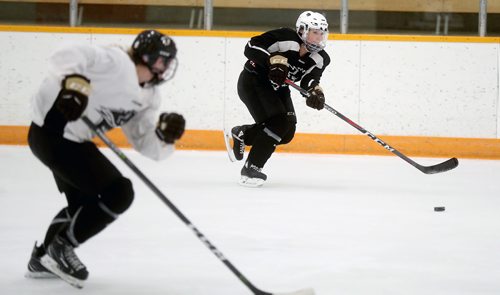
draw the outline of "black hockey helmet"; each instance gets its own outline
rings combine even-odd
[[[148,67],[149,69],[154,75],[153,79],[148,83],[150,84],[157,85],[171,79],[174,75],[177,67],[177,58],[176,60],[177,49],[174,41],[169,37],[155,30],[145,30],[137,35],[132,45],[132,58],[135,64],[142,64]]]

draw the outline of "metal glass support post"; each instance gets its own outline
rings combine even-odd
[[[196,9],[198,8],[192,8],[191,11],[189,24],[189,28],[192,29],[193,29],[196,15]]]
[[[479,31],[479,36],[483,37],[486,35],[487,17],[487,0],[480,0],[479,19],[479,25],[478,23]]]
[[[213,19],[213,0],[205,0],[204,13],[204,29],[206,30],[210,30],[212,29]]]
[[[443,33],[444,35],[448,35],[449,26],[449,22],[450,16],[447,12],[445,15],[444,13],[444,24]]]
[[[71,27],[75,27],[77,25],[78,13],[78,0],[70,0],[69,5],[69,13],[70,25]]]
[[[347,34],[348,30],[348,13],[349,15],[348,6],[348,0],[342,0],[341,2],[340,21],[341,29],[340,27],[341,33],[342,34]]]
[[[435,34],[438,35],[440,34],[441,20],[441,13],[437,13],[436,17],[436,21]]]

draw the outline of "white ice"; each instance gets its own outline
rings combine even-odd
[[[151,161],[130,150],[125,153],[227,258],[257,287],[268,292],[285,292],[311,287],[320,295],[388,295],[415,294],[458,295],[500,294],[500,161],[472,160],[462,159],[458,168],[442,174],[425,175],[396,157],[283,154],[275,154],[264,170],[270,178],[262,188],[245,188],[237,185],[241,163],[230,163],[224,152],[178,151],[164,162]],[[27,147],[0,146],[0,294],[78,294],[82,294],[243,295],[251,293],[166,206],[108,149],[102,150],[134,183],[136,198],[131,208],[112,225],[80,247],[76,252],[91,272],[84,289],[78,290],[57,279],[43,280],[28,279],[23,276],[34,241],[42,239],[46,228],[55,213],[65,204],[64,197],[58,193],[49,170],[36,160]],[[427,166],[445,159],[414,158]],[[434,206],[446,206],[445,212],[434,212]]]

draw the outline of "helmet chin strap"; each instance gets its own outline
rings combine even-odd
[[[164,80],[160,78],[159,74],[155,73],[154,72],[152,79],[147,83],[153,85],[158,85],[165,81]]]
[[[165,66],[166,68],[164,72],[160,73],[156,72],[152,65],[151,65],[147,63],[143,63],[143,65],[147,67],[152,75],[152,77],[149,81],[141,83],[140,82],[141,87],[149,87],[159,85],[163,83],[172,79],[176,72],[178,64],[177,58],[173,58],[168,62],[167,62]]]
[[[166,81],[159,78],[158,74],[153,74],[153,76],[149,81],[145,82],[139,83],[140,87],[145,88],[147,88],[161,84]]]
[[[307,42],[303,43],[305,44],[306,50],[312,53],[321,51],[323,48],[319,45]]]
[[[303,30],[299,35],[301,39],[304,43],[306,50],[311,53],[318,52],[322,50],[323,48],[321,45],[312,43],[307,41],[307,37],[308,31],[305,29],[303,29]]]

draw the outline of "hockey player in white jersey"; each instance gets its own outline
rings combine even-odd
[[[57,276],[74,286],[81,288],[88,275],[88,270],[75,254],[74,249],[101,231],[129,208],[135,196],[131,181],[123,176],[92,142],[93,133],[81,119],[84,115],[102,130],[108,130],[120,126],[133,148],[148,157],[157,160],[163,159],[173,152],[175,142],[183,135],[185,124],[184,116],[174,113],[159,113],[161,99],[158,86],[174,76],[177,63],[176,57],[177,49],[172,39],[155,30],[147,30],[139,34],[128,51],[116,46],[107,47],[84,45],[65,47],[55,52],[51,58],[49,71],[32,102],[33,117],[28,137],[29,145],[34,155],[52,171],[59,191],[65,194],[68,204],[57,213],[47,230],[45,238],[41,245],[35,244],[28,266],[27,277]]]

